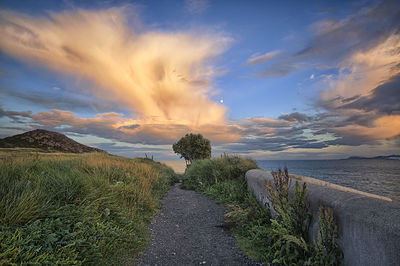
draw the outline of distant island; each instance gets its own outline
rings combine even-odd
[[[50,151],[55,151],[76,153],[97,152],[105,152],[103,150],[87,146],[77,142],[60,133],[56,132],[49,131],[41,129],[37,129],[25,133],[12,136],[0,139],[0,148],[35,148]]]
[[[353,156],[346,158],[347,160],[356,159],[376,159],[393,160],[400,160],[400,155],[390,155],[386,156],[382,156],[368,157],[357,156]]]

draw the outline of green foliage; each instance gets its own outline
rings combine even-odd
[[[183,177],[183,186],[188,189],[192,189],[202,191],[211,185],[216,184],[223,181],[230,180],[244,180],[245,174],[248,170],[258,168],[256,163],[250,159],[241,158],[237,156],[230,156],[224,155],[220,158],[216,158],[200,160],[195,161],[186,171],[185,175]]]
[[[189,133],[191,134],[187,134],[183,137],[176,143],[172,147],[174,152],[181,155],[181,158],[185,159],[187,163],[191,165],[193,161],[201,159],[206,159],[211,157],[211,145],[209,140],[205,138],[200,134],[195,134]]]
[[[340,249],[336,242],[337,236],[337,228],[334,221],[332,210],[321,207],[319,211],[319,225],[318,240],[314,243],[307,242],[307,236],[309,224],[311,216],[308,212],[306,186],[304,182],[302,188],[296,180],[294,195],[291,199],[289,194],[290,180],[287,168],[284,171],[272,172],[273,178],[273,184],[266,182],[266,187],[269,193],[269,199],[272,204],[271,207],[276,213],[275,219],[271,219],[271,228],[270,232],[273,239],[272,249],[273,257],[272,263],[282,265],[291,265],[295,264],[306,265],[341,265],[343,256]]]
[[[0,239],[0,264],[56,264],[81,265],[82,261],[77,260],[78,251],[76,251],[74,243],[70,243],[62,245],[58,244],[63,242],[68,243],[63,239],[68,239],[69,235],[63,232],[59,233],[49,232],[46,227],[50,225],[46,224],[43,229],[37,224],[33,224],[26,228],[13,230],[9,228],[1,228]]]
[[[273,240],[271,250],[273,257],[272,263],[282,265],[304,264],[306,258],[308,257],[309,249],[305,239],[307,235],[310,216],[308,212],[306,196],[306,183],[301,189],[298,182],[296,181],[294,197],[290,200],[289,195],[290,182],[287,168],[284,172],[280,171],[272,173],[274,180],[274,186],[266,181],[266,186],[269,192],[269,198],[273,208],[276,212],[276,217],[271,220],[271,227],[270,232]]]
[[[126,259],[134,259],[146,245],[148,232],[146,225],[152,218],[160,205],[160,199],[176,179],[173,170],[160,163],[144,159],[128,159],[100,153],[77,155],[53,153],[33,155],[20,153],[11,155],[0,153],[0,264],[39,264],[94,265],[123,264]]]
[[[336,241],[337,232],[332,213],[328,211],[320,211],[320,229],[317,243],[310,243],[307,238],[309,224],[311,217],[308,211],[307,200],[307,189],[306,184],[301,185],[295,182],[294,193],[290,193],[291,181],[287,169],[273,172],[273,182],[265,184],[269,193],[270,207],[266,208],[259,203],[252,192],[247,190],[247,183],[244,178],[246,171],[257,167],[254,161],[237,157],[224,156],[218,159],[199,160],[193,163],[183,176],[184,187],[201,192],[226,205],[227,210],[226,217],[226,226],[230,227],[240,246],[249,257],[267,264],[280,265],[340,265],[343,257]]]
[[[299,237],[306,239],[307,235],[309,222],[311,217],[308,211],[306,192],[306,183],[304,183],[301,189],[299,183],[296,181],[293,199],[289,197],[289,191],[291,183],[287,169],[282,172],[279,168],[278,172],[272,172],[273,180],[273,184],[267,181],[265,185],[268,191],[268,198],[271,203],[270,208],[276,211],[276,218],[282,226],[286,228],[290,234]]]
[[[334,218],[332,210],[330,208],[320,207],[319,212],[319,228],[317,240],[313,246],[312,255],[306,263],[308,265],[333,265],[331,266],[339,265],[343,265],[343,254],[336,240],[337,238],[337,227]]]

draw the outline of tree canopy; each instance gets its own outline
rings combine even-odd
[[[181,138],[178,142],[172,145],[174,152],[181,155],[181,158],[184,158],[186,160],[186,164],[189,165],[195,160],[202,159],[211,158],[211,145],[209,140],[205,138],[200,134],[194,134],[190,133]]]

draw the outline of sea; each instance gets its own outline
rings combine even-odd
[[[257,160],[258,166],[263,169],[270,171],[279,169],[288,168],[289,174],[294,174],[311,177],[339,185],[356,189],[362,191],[388,197],[400,202],[400,160],[378,159],[347,159],[345,160]]]

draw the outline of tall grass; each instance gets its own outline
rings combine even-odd
[[[57,153],[49,153],[43,154],[18,150],[14,151],[0,152],[0,264],[110,264],[122,264],[135,259],[146,245],[148,233],[146,225],[152,218],[160,206],[160,199],[175,180],[174,171],[166,166],[148,159],[130,159],[99,153],[76,155]]]

